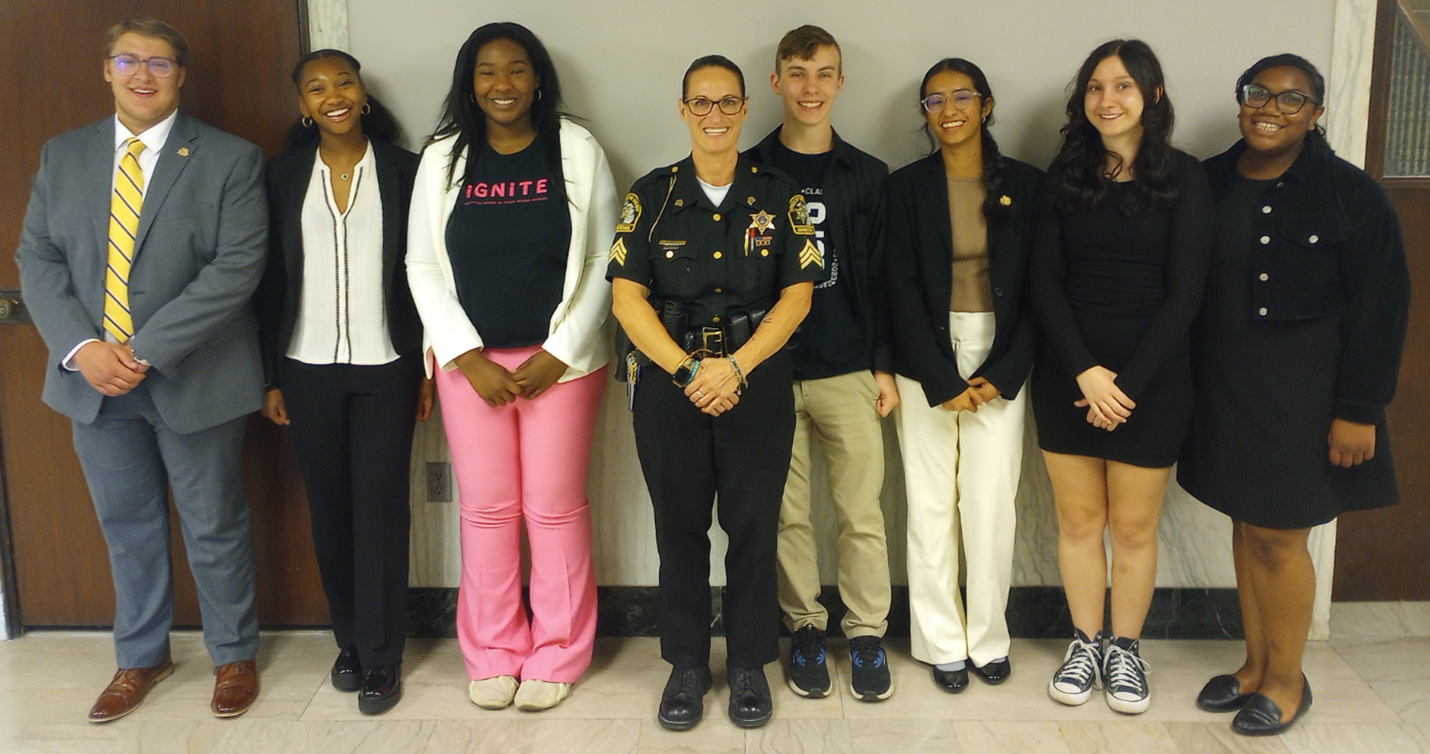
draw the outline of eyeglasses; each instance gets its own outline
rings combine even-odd
[[[965,90],[960,90],[955,92],[951,98],[941,94],[932,94],[921,100],[922,105],[926,112],[933,113],[940,112],[944,107],[945,103],[951,100],[955,107],[960,110],[968,110],[981,95]]]
[[[176,60],[170,58],[157,56],[144,59],[128,54],[122,54],[109,57],[118,71],[125,76],[132,76],[137,74],[141,65],[146,65],[153,76],[160,78],[166,78],[170,76],[178,64]]]
[[[1254,84],[1245,84],[1241,90],[1241,101],[1243,105],[1253,108],[1262,108],[1274,99],[1280,112],[1285,115],[1294,115],[1300,112],[1308,101],[1319,105],[1320,101],[1300,92],[1288,90],[1273,95],[1267,88]]]
[[[697,116],[704,116],[709,114],[717,104],[721,112],[727,115],[736,115],[742,110],[748,97],[724,97],[717,102],[701,97],[695,98],[682,100],[693,114]]]

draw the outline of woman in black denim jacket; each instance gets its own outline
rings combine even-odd
[[[1215,249],[1201,312],[1192,338],[1196,409],[1180,459],[1178,480],[1193,496],[1233,518],[1233,549],[1247,645],[1247,662],[1233,674],[1213,677],[1196,699],[1208,711],[1238,711],[1232,729],[1247,735],[1280,733],[1309,709],[1313,695],[1300,667],[1315,600],[1315,573],[1307,545],[1310,529],[1348,511],[1392,505],[1399,499],[1383,413],[1393,397],[1407,324],[1409,277],[1399,222],[1392,203],[1372,177],[1333,154],[1316,122],[1324,112],[1324,81],[1311,63],[1292,54],[1258,60],[1238,81],[1242,141],[1206,162],[1215,204]]]

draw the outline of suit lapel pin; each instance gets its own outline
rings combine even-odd
[[[178,148],[177,153],[180,157],[185,157],[189,156],[190,152],[188,147],[184,146]]]
[[[1012,202],[1011,197],[1007,195],[1002,195],[999,199],[1000,205],[1005,206],[1011,206]]]

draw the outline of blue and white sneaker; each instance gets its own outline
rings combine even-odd
[[[791,646],[789,667],[788,684],[795,693],[803,697],[820,698],[828,695],[831,688],[831,682],[826,660],[826,637],[823,631],[812,625],[806,625],[795,633]]]
[[[888,666],[887,654],[882,638],[877,636],[860,636],[849,639],[852,669],[851,678],[851,688],[854,695],[861,701],[870,702],[883,701],[893,694],[891,675]]]
[[[1148,709],[1150,702],[1150,691],[1146,674],[1149,664],[1140,657],[1139,640],[1115,636],[1108,645],[1104,659],[1103,674],[1105,682],[1106,701],[1111,709],[1126,714],[1140,714]]]
[[[1103,659],[1102,644],[1103,636],[1101,632],[1092,638],[1075,628],[1075,637],[1068,648],[1063,663],[1056,672],[1049,685],[1049,696],[1064,705],[1075,706],[1085,703],[1089,698],[1093,689],[1101,686]]]

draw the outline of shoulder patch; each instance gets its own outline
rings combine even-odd
[[[628,193],[623,201],[619,223],[616,228],[616,233],[629,233],[634,231],[642,210],[638,196],[634,193]]]
[[[624,266],[625,261],[628,253],[624,243],[624,237],[618,237],[609,252],[608,261]]]
[[[799,255],[800,267],[802,269],[808,268],[812,265],[824,268],[824,262],[822,254],[812,239],[806,239],[805,245],[801,250]]]
[[[797,193],[791,196],[788,215],[793,232],[799,235],[813,236],[816,231],[810,221],[807,204],[802,194]]]

